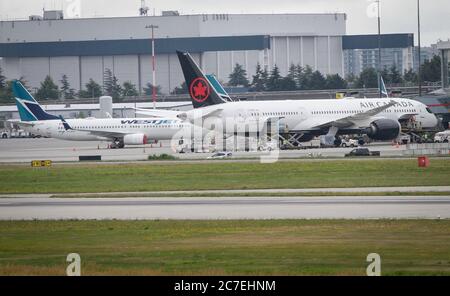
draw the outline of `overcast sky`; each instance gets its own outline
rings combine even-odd
[[[219,0],[147,0],[147,5],[151,7],[151,12],[155,11],[157,15],[163,10],[177,10],[183,14],[216,13],[303,13],[344,12],[348,14],[347,29],[347,34],[369,34],[377,32],[377,24],[374,11],[375,5],[372,0],[256,0]],[[77,1],[81,2],[80,17],[91,17],[132,16],[137,15],[141,0],[135,0],[0,0],[0,19],[23,19],[34,14],[42,14],[42,8],[51,9],[65,9],[67,18],[67,12]],[[450,0],[421,0],[422,44],[427,45],[434,43],[439,39],[446,40],[450,38]],[[417,33],[417,19],[416,0],[381,0],[382,28],[383,33]]]

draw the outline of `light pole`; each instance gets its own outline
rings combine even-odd
[[[379,93],[379,97],[382,98],[381,78],[381,27],[380,8],[380,0],[376,0],[377,4],[378,12],[378,18],[377,16],[378,22],[378,83]]]
[[[421,36],[420,17],[420,0],[417,0],[417,6],[418,26],[418,69],[418,78],[419,96],[423,95],[422,94],[422,89],[421,70]]]
[[[135,118],[137,117],[136,115],[137,101],[136,102],[137,98],[135,95],[134,105],[135,109]],[[126,99],[128,98],[128,94],[131,89],[130,89],[126,90],[126,91],[124,95],[125,100]]]
[[[148,25],[144,28],[151,28],[152,32],[151,44],[152,54],[152,94],[153,104],[153,108],[156,109],[156,75],[155,56],[155,44],[154,33],[154,29],[158,29],[160,27],[153,25]]]

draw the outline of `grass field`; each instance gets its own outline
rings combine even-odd
[[[67,254],[74,252],[80,254],[82,262],[82,274],[87,275],[315,275],[365,275],[367,254],[374,252],[380,254],[382,275],[450,275],[450,221],[411,220],[403,221],[350,221],[279,220],[273,221],[60,221],[0,222],[0,275],[64,275],[67,265],[65,261]]]
[[[450,185],[450,159],[432,159],[430,167],[426,168],[418,168],[416,160],[367,160],[349,161],[343,160],[323,161],[283,162],[271,164],[249,163],[189,163],[183,164],[177,163],[157,164],[153,163],[131,164],[104,164],[56,165],[50,168],[32,168],[25,166],[14,166],[6,165],[0,166],[0,193],[43,193],[116,192],[183,190],[232,189],[287,188],[304,188],[394,186]]]

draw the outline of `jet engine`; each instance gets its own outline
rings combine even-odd
[[[380,119],[371,123],[369,128],[367,134],[371,139],[376,140],[391,140],[396,139],[399,135],[401,131],[401,127],[399,122],[395,120],[387,119]]]
[[[138,145],[147,144],[148,140],[147,136],[144,134],[133,134],[124,136],[123,141],[125,145]]]

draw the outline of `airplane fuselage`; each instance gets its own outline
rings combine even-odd
[[[184,123],[180,120],[174,119],[161,119],[137,118],[133,119],[129,118],[124,118],[120,119],[68,119],[67,122],[73,129],[67,130],[65,129],[61,120],[34,121],[32,125],[24,128],[29,132],[43,136],[65,140],[80,141],[93,141],[98,140],[105,141],[114,140],[114,133],[133,134],[144,134],[149,141],[153,140],[167,140],[171,139],[178,133],[184,129],[190,129],[190,124]],[[104,136],[96,135],[95,132],[111,132],[111,136]]]
[[[377,119],[389,119],[397,121],[407,120],[412,118],[421,125],[422,128],[434,128],[437,124],[437,120],[434,114],[428,109],[426,105],[414,100],[397,98],[365,99],[345,98],[347,99],[319,100],[304,100],[256,101],[248,101],[232,102],[209,106],[199,109],[190,112],[198,112],[207,113],[216,110],[221,110],[221,117],[231,119],[237,122],[242,122],[261,121],[266,118],[281,118],[280,121],[287,125],[290,131],[300,132],[317,131],[316,126],[326,122],[331,122],[358,115],[378,107],[386,106],[393,100],[398,103],[373,116],[367,116],[358,120],[354,120],[352,125],[341,127],[341,129],[354,130],[366,127],[373,121]]]

